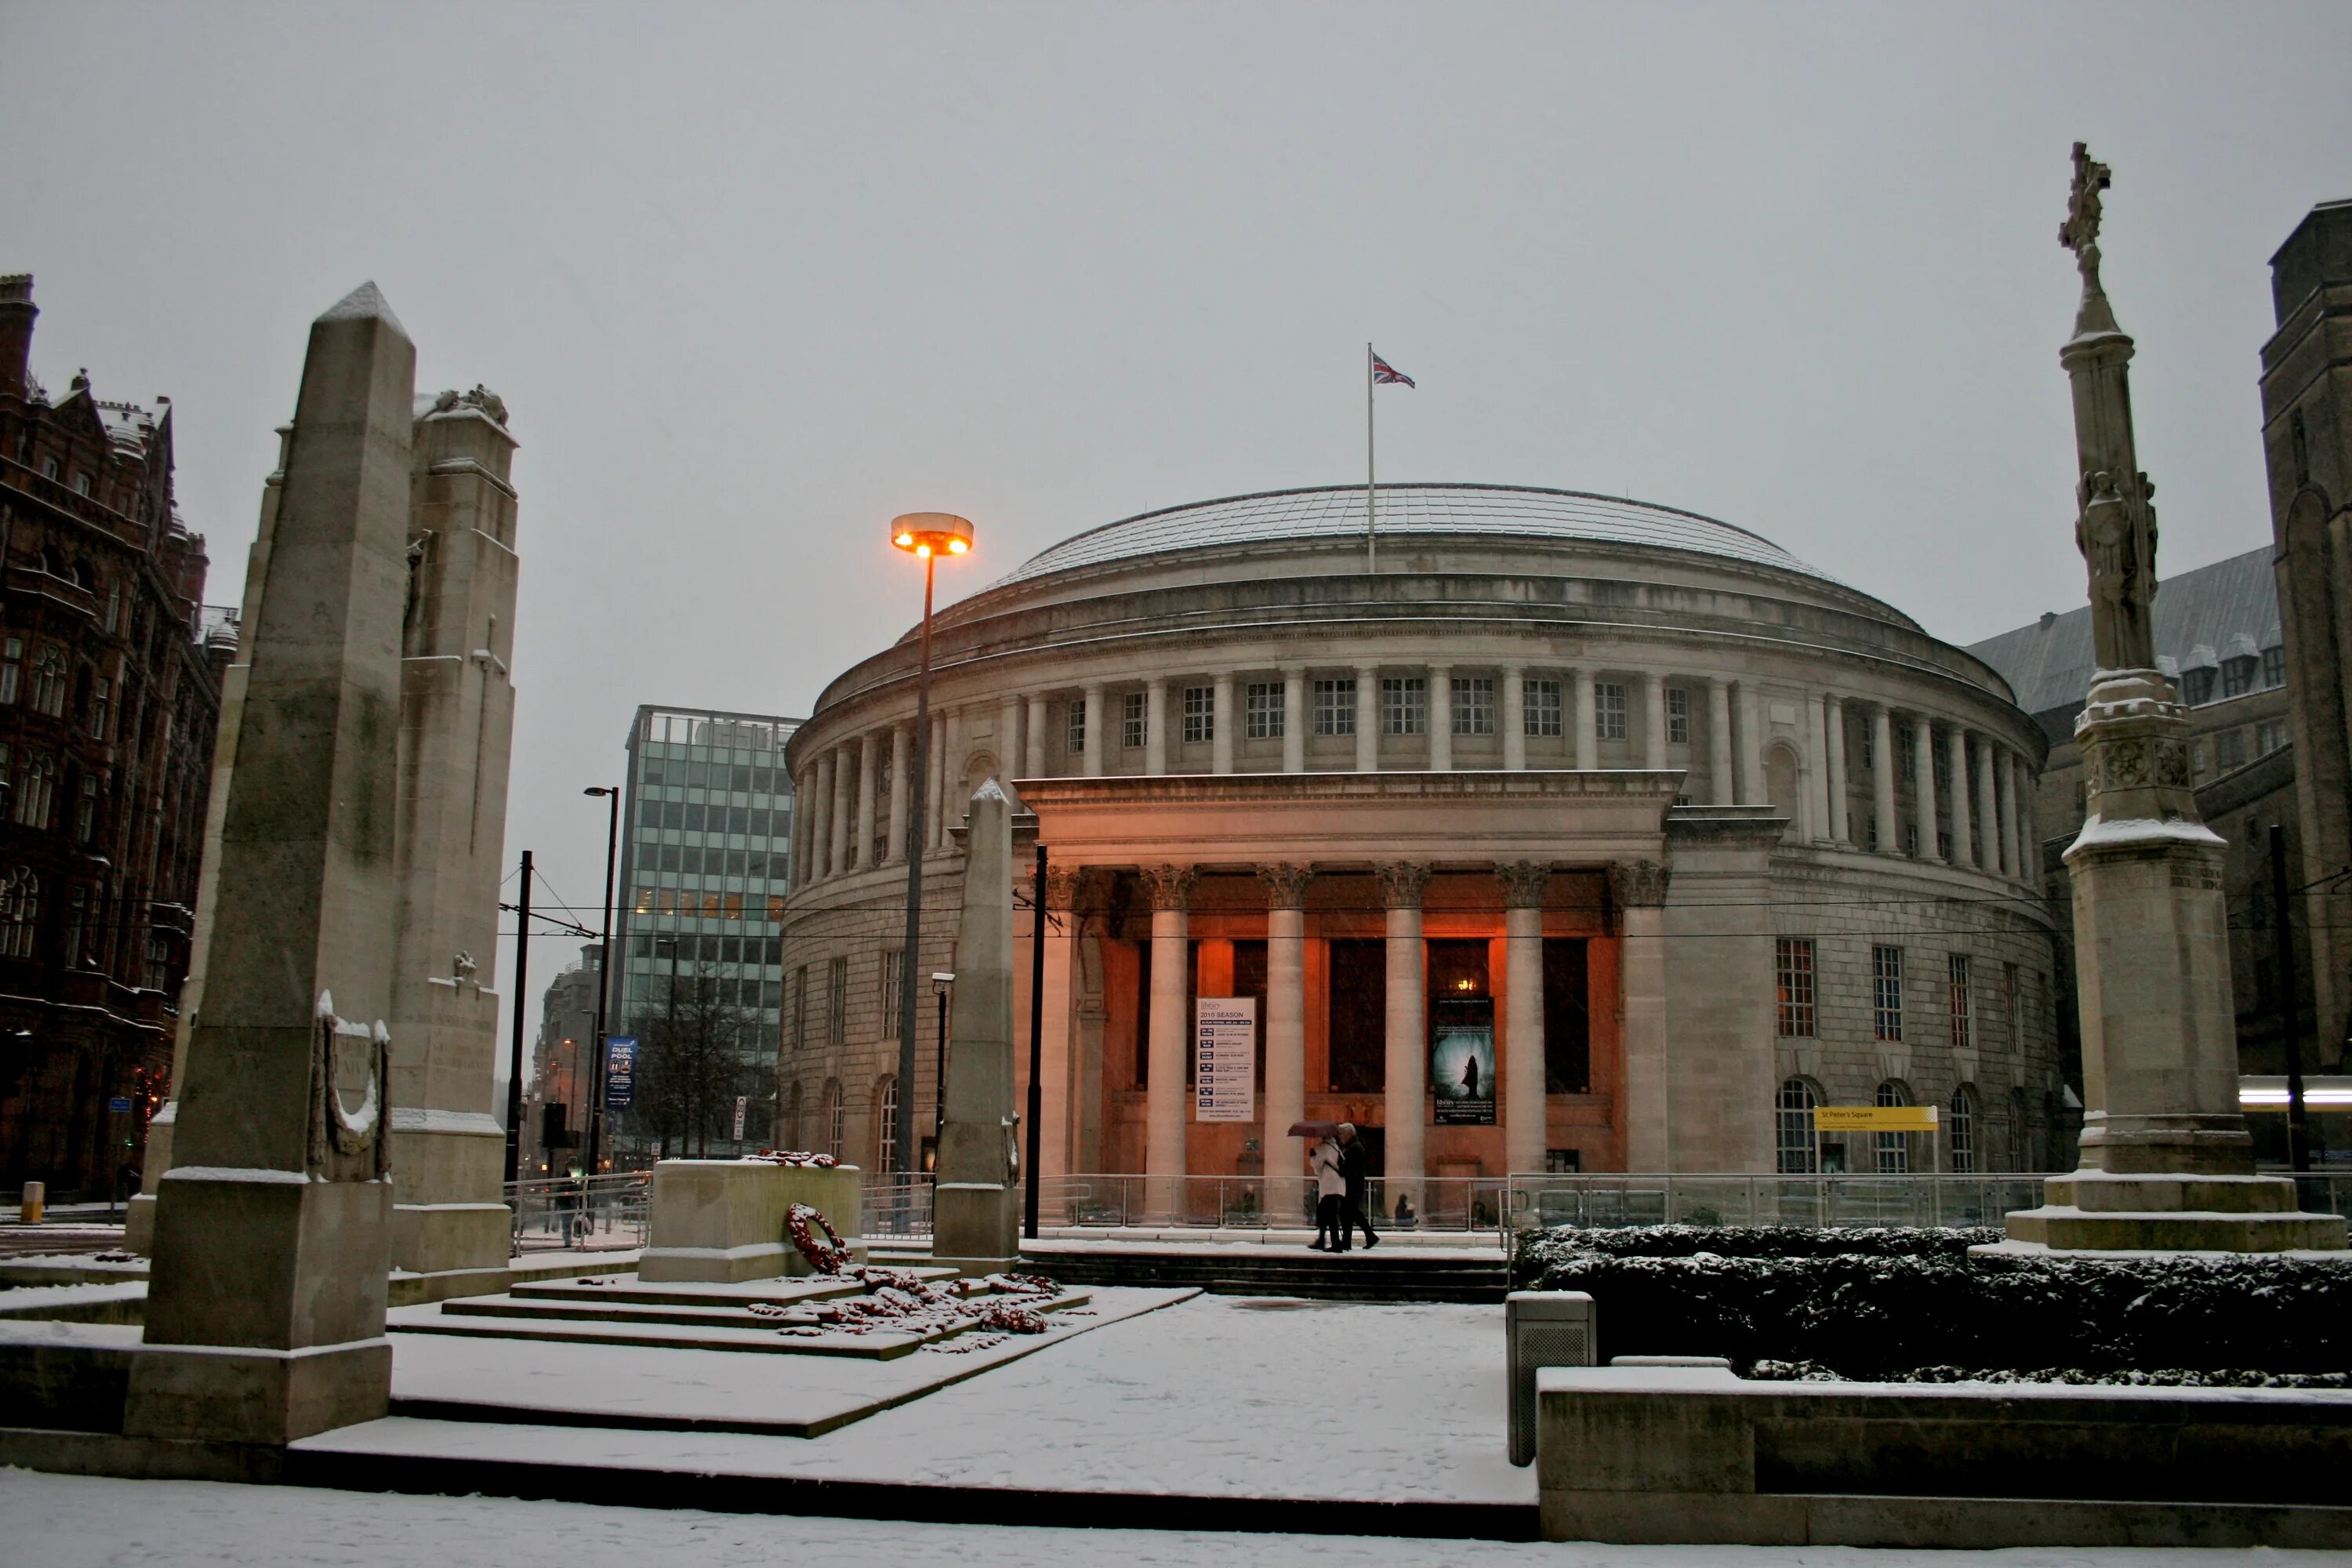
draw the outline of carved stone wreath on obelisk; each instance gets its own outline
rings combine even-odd
[[[2097,668],[2074,730],[2087,775],[2087,820],[2064,857],[2071,875],[2086,1110],[2077,1171],[2046,1183],[2044,1206],[2007,1216],[2011,1240],[2060,1248],[2275,1250],[2345,1245],[2343,1219],[2299,1213],[2293,1182],[2257,1175],[2238,1096],[2238,1069],[2225,905],[2220,882],[2225,844],[2201,822],[2189,782],[2188,715],[2170,679],[2156,666],[2151,613],[2157,589],[2154,488],[2137,464],[2126,382],[2134,341],[2120,330],[2100,280],[2099,233],[2112,171],[2075,143],[2068,213],[2058,239],[2075,255],[2083,286],[2074,332],[2059,356],[2072,385],[2078,465],[2076,542],[2084,559]]]

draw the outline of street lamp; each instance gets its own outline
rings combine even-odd
[[[605,1096],[607,1002],[613,981],[611,938],[619,805],[622,793],[620,787],[590,786],[583,790],[583,796],[609,798],[608,845],[601,927],[599,986],[594,1021],[592,1080],[588,1088],[589,1114],[585,1169],[591,1177],[596,1173],[605,1115]]]
[[[905,851],[908,868],[899,1005],[898,1082],[901,1086],[894,1118],[895,1146],[899,1163],[907,1164],[913,1148],[917,1003],[912,980],[919,949],[925,820],[928,813],[929,695],[934,574],[937,556],[967,554],[973,543],[973,524],[958,515],[919,511],[897,517],[891,524],[891,543],[923,561],[924,585],[909,810]]]

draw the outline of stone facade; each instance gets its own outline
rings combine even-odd
[[[1364,571],[1361,491],[1298,491],[1174,509],[1083,533],[939,616],[928,798],[961,803],[990,777],[1011,783],[1051,856],[1044,1036],[1043,1173],[1286,1173],[1297,1164],[1273,1115],[1343,1116],[1366,1127],[1389,1179],[1500,1174],[1537,1161],[1592,1170],[1748,1171],[2055,1164],[2046,1110],[2061,1094],[2051,1012],[2052,926],[2035,887],[2033,786],[2046,743],[1986,666],[1742,530],[1662,507],[1503,487],[1408,486],[1382,492],[1381,573]],[[882,784],[869,759],[910,756],[916,648],[911,636],[834,680],[788,752],[800,795],[795,889],[786,909],[780,1094],[786,1141],[882,1164],[877,1109],[893,1090],[906,793]],[[1191,995],[1257,995],[1267,1074],[1257,1123],[1199,1122],[1183,1087]],[[1439,1121],[1423,1076],[1436,998],[1491,1006],[1498,1075],[1494,1125]],[[1824,1147],[1811,1136],[1811,1103],[1870,1103],[1883,1093],[1969,1110],[1961,1149]],[[934,807],[927,823],[925,947],[905,973],[949,970],[961,858],[954,817]],[[1016,917],[1018,1063],[1025,1094],[1028,912]],[[927,1130],[934,1054],[926,1008],[914,1094]]]
[[[587,1045],[593,1040],[598,983],[602,973],[600,944],[583,945],[576,959],[550,983],[542,997],[542,1016],[530,1061],[530,1080],[525,1101],[520,1167],[524,1179],[568,1174],[570,1162],[583,1158]]]
[[[84,372],[60,395],[47,393],[27,367],[36,310],[29,276],[0,278],[0,1189],[46,1181],[52,1201],[117,1196],[144,1162],[149,1121],[166,1100],[175,1015],[185,973],[222,678],[236,642],[233,617],[202,606],[207,565],[203,539],[186,531],[173,506],[172,405],[100,401]]]

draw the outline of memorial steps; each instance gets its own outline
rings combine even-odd
[[[1380,1247],[1335,1256],[1305,1248],[1195,1247],[1114,1242],[1095,1246],[1054,1246],[1024,1252],[1024,1265],[1067,1285],[1144,1287],[1193,1287],[1222,1295],[1279,1297],[1359,1303],[1501,1304],[1508,1289],[1507,1263],[1497,1252],[1485,1258],[1420,1254],[1384,1241]]]

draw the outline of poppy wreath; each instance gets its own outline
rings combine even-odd
[[[763,1149],[754,1158],[791,1168],[831,1169],[839,1167],[839,1160],[829,1153]]]
[[[831,1275],[838,1273],[850,1256],[850,1248],[820,1211],[806,1204],[795,1203],[790,1206],[787,1218],[787,1234],[797,1250],[817,1274]],[[820,1242],[816,1233],[821,1230],[824,1239]]]

